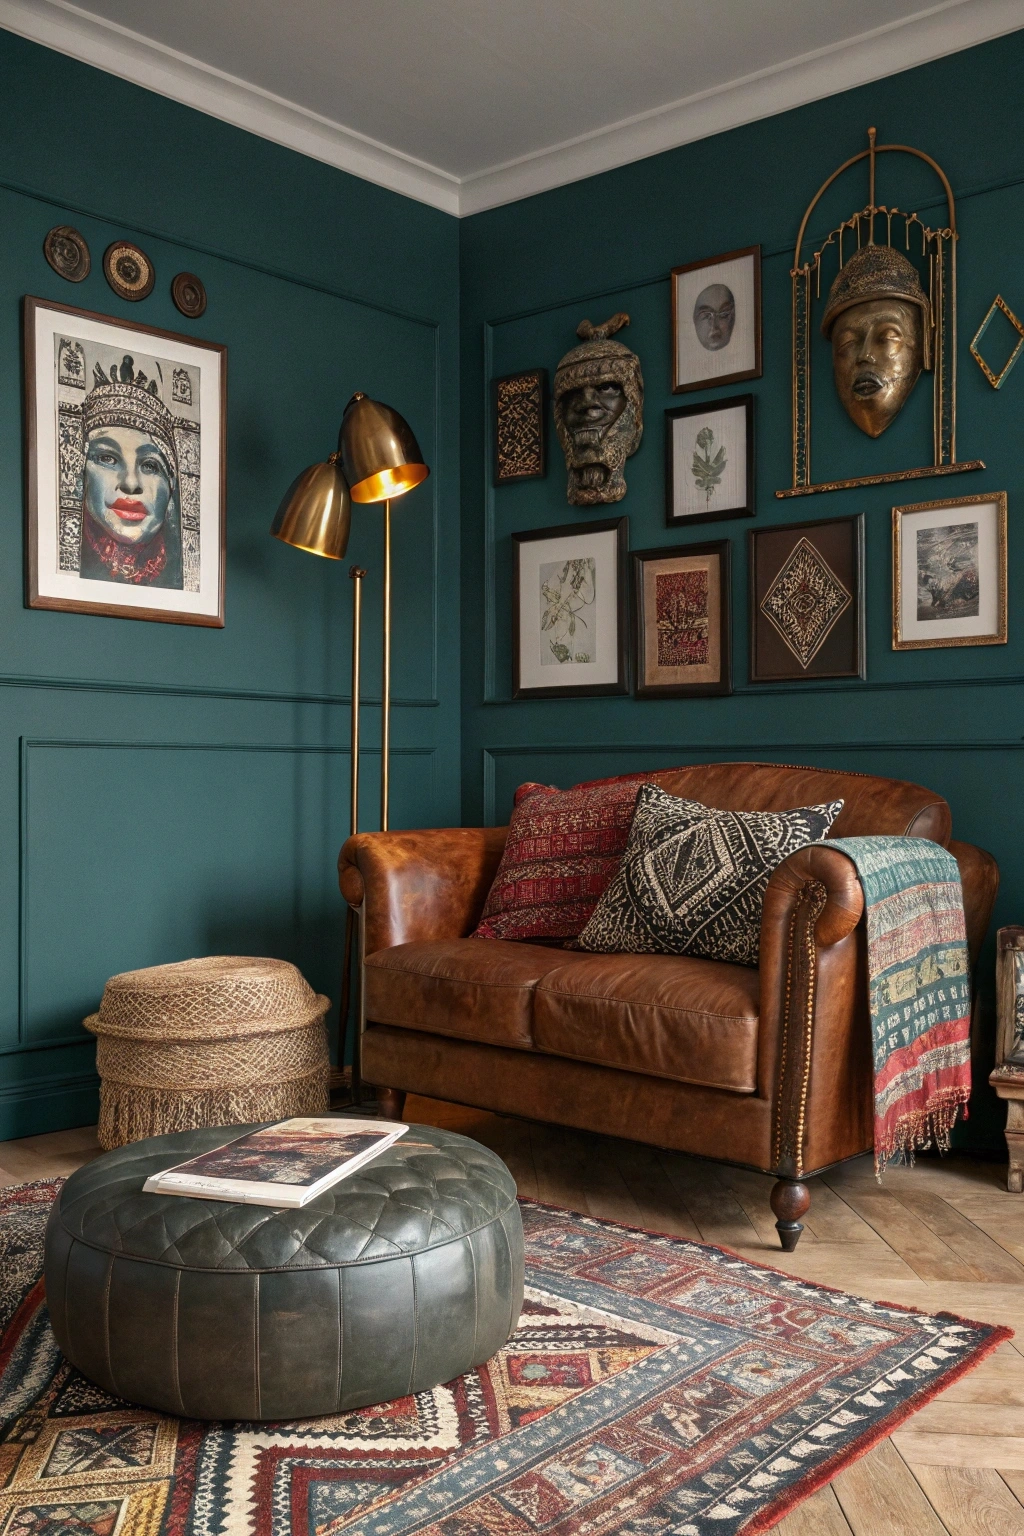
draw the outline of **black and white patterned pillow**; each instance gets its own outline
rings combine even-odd
[[[634,818],[622,863],[578,940],[580,948],[588,951],[686,954],[753,966],[758,964],[761,915],[767,885],[774,869],[795,850],[824,839],[843,805],[843,800],[778,812],[728,812],[676,797],[653,785],[643,785],[638,793]]]

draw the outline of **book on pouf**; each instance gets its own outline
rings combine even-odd
[[[142,1186],[144,1192],[298,1209],[384,1152],[409,1130],[406,1124],[388,1124],[385,1128],[370,1120],[299,1116],[245,1135],[149,1177]]]

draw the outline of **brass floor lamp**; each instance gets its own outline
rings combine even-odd
[[[305,551],[340,561],[345,555],[351,527],[351,503],[384,503],[383,556],[383,632],[380,819],[381,831],[389,827],[390,769],[391,569],[391,502],[424,481],[430,473],[412,431],[402,417],[390,407],[357,391],[346,406],[339,434],[339,449],[324,462],[303,470],[286,493],[270,530],[275,537]],[[359,830],[360,642],[362,580],[367,570],[354,564],[348,573],[353,581],[352,692],[350,738],[350,830]],[[343,1066],[348,1027],[355,922],[349,907],[345,924],[339,1034],[339,1067]],[[364,938],[361,912],[359,942],[358,1021],[353,1043],[352,1103],[362,1104],[361,1040],[365,1019],[363,967]]]

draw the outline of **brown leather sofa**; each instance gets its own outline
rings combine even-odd
[[[764,900],[759,969],[688,957],[582,953],[542,945],[470,938],[504,848],[507,828],[461,828],[362,834],[347,839],[338,862],[342,894],[361,913],[365,961],[365,1028],[362,1038],[362,1075],[377,1086],[383,1113],[400,1118],[407,1091],[514,1115],[630,1138],[776,1174],[771,1200],[784,1249],[795,1248],[810,1199],[804,1178],[872,1147],[872,1077],[862,892],[852,861],[825,842],[792,855],[774,871]],[[833,836],[883,834],[928,837],[949,848],[961,867],[972,963],[985,935],[998,885],[998,865],[988,852],[951,840],[951,810],[940,796],[915,784],[860,774],[764,764],[725,762],[657,772],[649,777],[668,792],[726,810],[777,810],[843,798]]]

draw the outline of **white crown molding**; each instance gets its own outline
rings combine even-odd
[[[106,21],[61,0],[0,0],[0,27],[293,150],[456,216],[459,212],[459,178],[368,138],[331,120],[114,23]]]
[[[460,216],[466,216],[543,192],[894,74],[1024,28],[1024,0],[947,0],[908,18],[629,119],[534,154],[463,178],[460,184]]]
[[[344,171],[459,217],[473,214],[543,192],[894,74],[1024,28],[1024,0],[946,0],[904,19],[527,156],[461,178],[406,155],[309,110],[62,0],[0,0],[0,27]]]

